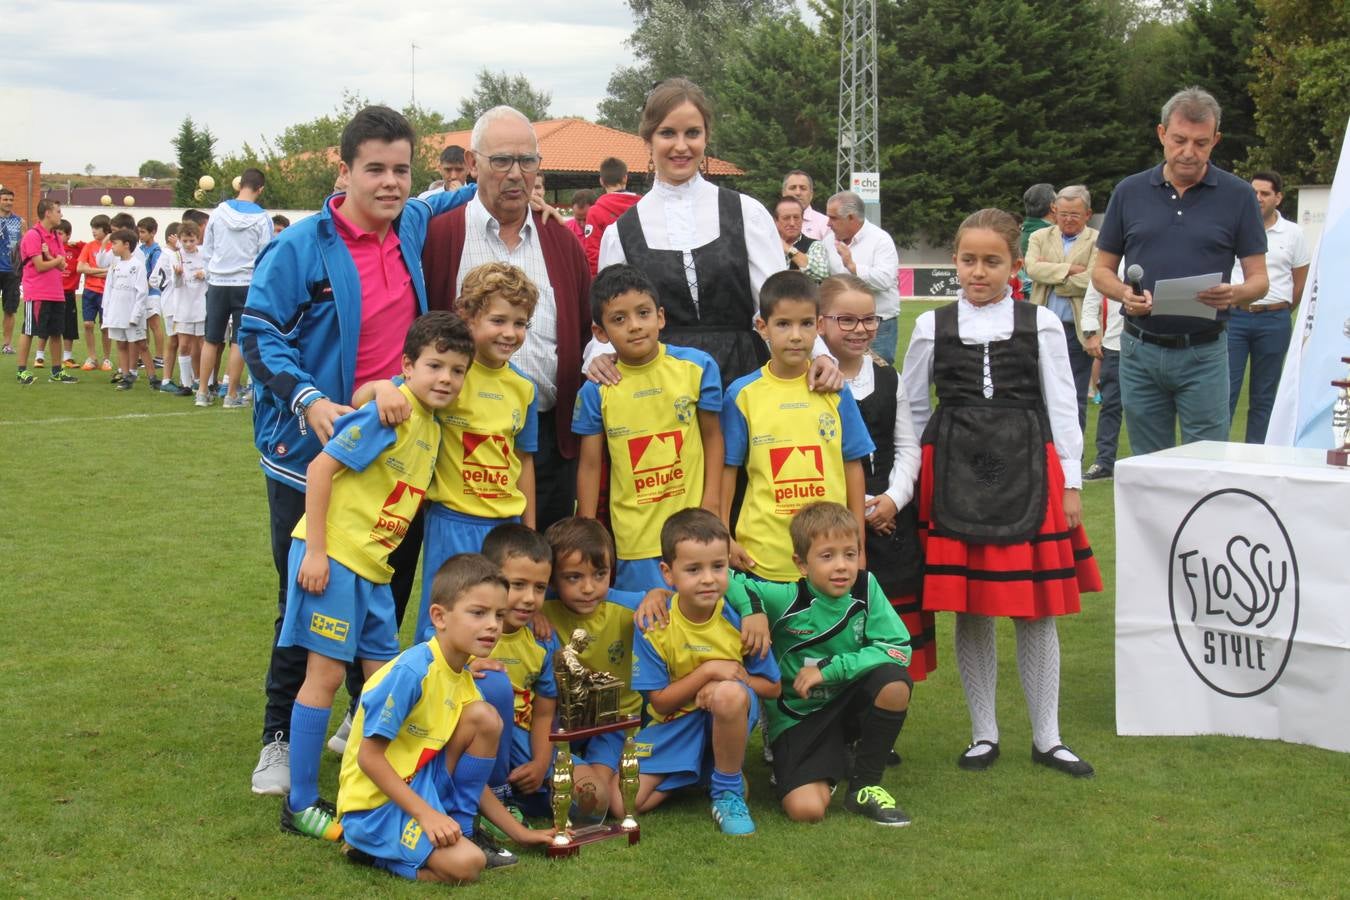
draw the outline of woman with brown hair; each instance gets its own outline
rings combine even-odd
[[[701,88],[685,78],[672,78],[659,83],[648,96],[638,131],[650,150],[654,179],[653,189],[604,233],[600,247],[599,268],[624,261],[642,270],[654,283],[666,315],[662,341],[706,350],[719,364],[723,386],[765,364],[769,354],[753,327],[760,284],[770,275],[784,268],[784,259],[772,216],[758,201],[729,189],[715,186],[703,178],[712,117],[711,105]],[[599,380],[610,382],[609,373],[591,369]],[[612,369],[604,356],[592,365]]]

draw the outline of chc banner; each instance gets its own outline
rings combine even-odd
[[[1116,649],[1116,726],[1120,735],[1220,734],[1285,740],[1350,753],[1350,596],[1344,539],[1350,512],[1350,471],[1325,465],[1323,451],[1202,442],[1119,462],[1115,471],[1117,560]]]

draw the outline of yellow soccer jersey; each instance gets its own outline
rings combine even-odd
[[[721,598],[711,617],[704,623],[693,623],[682,614],[677,594],[670,603],[670,622],[666,627],[635,635],[632,688],[644,692],[659,691],[694,672],[703,663],[710,660],[732,660],[741,662],[749,674],[764,677],[773,682],[779,681],[779,672],[771,653],[762,660],[755,656],[743,658],[739,615]],[[678,710],[664,717],[647,704],[643,720],[657,724],[666,722],[697,710],[697,704],[692,700]]]
[[[642,367],[617,363],[623,380],[616,386],[601,386],[586,381],[574,409],[573,430],[577,435],[605,434],[610,457],[609,510],[619,558],[629,560],[660,556],[660,530],[666,519],[675,512],[700,505],[704,486],[705,464],[697,410],[721,411],[720,371],[708,353],[694,349],[661,345],[657,358]]]
[[[436,417],[404,385],[399,388],[412,405],[412,415],[407,421],[393,428],[381,424],[374,401],[339,420],[335,433],[323,450],[345,466],[333,479],[326,529],[328,555],[372,583],[389,583],[393,571],[387,561],[391,552],[399,546],[431,482],[442,432]],[[306,536],[307,520],[304,516],[291,534],[303,540]]]
[[[361,738],[378,736],[390,740],[385,757],[405,783],[426,765],[433,762],[453,734],[466,705],[482,699],[468,669],[456,673],[446,661],[436,640],[416,645],[380,668],[365,684],[340,769],[337,810],[340,815],[347,812],[373,809],[390,801],[360,768],[357,760]]]
[[[748,483],[736,527],[736,539],[757,564],[753,574],[772,581],[794,582],[801,576],[793,563],[788,524],[793,515],[806,504],[818,501],[848,502],[843,463],[866,456],[875,450],[856,403],[846,386],[838,394],[811,392],[804,376],[793,379],[778,379],[767,366],[734,382],[728,390],[721,418],[727,466],[745,466]]]
[[[518,485],[521,463],[516,451],[534,453],[537,448],[537,392],[532,381],[511,364],[493,370],[476,362],[467,372],[460,394],[439,416],[444,425],[441,448],[436,465],[436,477],[428,497],[459,513],[488,518],[506,518],[522,514],[526,500]]]
[[[527,625],[512,633],[503,633],[489,657],[504,664],[513,689],[514,699],[514,724],[526,730],[530,729],[533,719],[533,704],[535,696],[556,699],[557,693],[554,671],[554,657],[559,645],[556,634],[547,641],[540,642]]]
[[[621,711],[628,716],[637,716],[641,707],[641,698],[628,683],[631,675],[634,625],[633,614],[643,596],[641,593],[612,590],[589,616],[581,616],[573,612],[557,599],[550,599],[544,604],[543,611],[554,627],[560,644],[567,644],[574,629],[583,628],[593,637],[590,645],[582,655],[582,661],[592,669],[609,672],[626,682],[621,702]]]

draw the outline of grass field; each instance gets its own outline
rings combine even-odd
[[[0,546],[4,618],[0,671],[12,701],[0,742],[0,896],[250,896],[423,895],[437,888],[409,884],[343,863],[334,848],[279,833],[277,799],[253,797],[247,787],[257,751],[276,580],[269,556],[263,481],[251,445],[251,415],[137,390],[116,394],[98,372],[75,385],[15,385],[13,357],[0,358],[0,490],[6,519]],[[703,800],[688,798],[645,818],[639,847],[592,846],[579,859],[555,864],[534,856],[466,891],[530,897],[1025,895],[1335,896],[1350,893],[1350,756],[1281,743],[1225,738],[1119,738],[1114,733],[1113,613],[1115,569],[1112,484],[1098,482],[1084,490],[1089,530],[1108,589],[1060,625],[1063,652],[1062,729],[1065,740],[1098,768],[1095,780],[1075,781],[1029,763],[1030,732],[1007,625],[1000,630],[1002,759],[989,773],[962,773],[953,762],[969,738],[968,719],[951,649],[951,617],[940,617],[940,668],[917,690],[900,746],[905,764],[888,772],[887,785],[915,819],[907,830],[881,829],[841,813],[814,827],[790,825],[775,808],[755,738],[747,770],[759,834],[747,840],[716,835]],[[334,794],[337,758],[329,755],[322,771],[326,795]],[[907,321],[923,306],[906,304]]]

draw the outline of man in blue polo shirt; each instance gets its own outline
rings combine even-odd
[[[1093,283],[1105,297],[1120,298],[1127,317],[1121,339],[1120,382],[1131,446],[1139,454],[1175,446],[1178,420],[1183,442],[1227,439],[1229,427],[1226,321],[1230,308],[1245,307],[1268,292],[1265,229],[1255,195],[1247,182],[1208,163],[1210,154],[1219,140],[1220,108],[1212,94],[1192,86],[1173,95],[1163,107],[1157,133],[1165,155],[1163,164],[1123,179],[1113,193],[1098,238]],[[1216,322],[1199,316],[1152,315],[1152,287],[1158,280],[1222,272],[1223,283],[1197,294],[1197,300],[1219,311]],[[1121,258],[1144,269],[1138,294],[1116,275]],[[1240,262],[1244,284],[1228,284],[1235,258]]]

